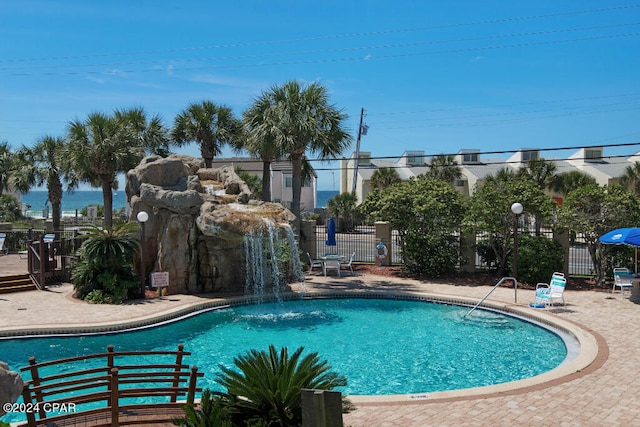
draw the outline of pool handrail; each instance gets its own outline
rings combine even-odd
[[[497,283],[475,306],[464,315],[464,317],[466,317],[485,301],[490,294],[505,281],[509,280],[513,282],[514,284],[514,302],[517,303],[517,280],[513,277],[502,277]]]

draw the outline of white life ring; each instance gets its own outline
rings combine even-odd
[[[382,259],[381,260],[386,258],[388,254],[388,250],[386,246],[381,242],[376,247],[376,255],[378,259]]]

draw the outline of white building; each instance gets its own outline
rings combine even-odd
[[[281,203],[286,207],[290,209],[293,195],[292,186],[292,167],[291,162],[285,161],[272,162],[270,167],[271,185],[271,193],[272,201]],[[257,176],[262,180],[263,170],[263,163],[260,159],[235,157],[233,158],[214,158],[212,162],[212,167],[217,168],[227,165],[231,165],[234,167],[240,167],[243,171]],[[312,179],[304,181],[301,190],[301,212],[313,212],[316,206],[317,175],[312,172]]]
[[[359,203],[372,191],[371,178],[376,169],[385,167],[395,169],[403,181],[427,172],[429,168],[429,162],[425,157],[424,151],[406,151],[398,159],[391,160],[382,158],[378,159],[372,157],[370,152],[361,152],[357,167],[354,157],[341,160],[341,172],[340,189],[341,193],[355,191]],[[539,148],[521,148],[506,160],[493,158],[483,158],[479,149],[462,149],[455,156],[455,160],[461,168],[462,177],[454,183],[454,187],[463,194],[468,196],[472,195],[477,185],[482,183],[488,176],[495,175],[500,169],[509,168],[516,170],[526,166],[527,162],[541,158]],[[547,160],[553,161],[557,168],[557,174],[578,170],[593,177],[599,185],[603,185],[617,183],[627,167],[640,160],[640,153],[630,157],[604,156],[602,147],[580,148],[565,160],[549,158]]]

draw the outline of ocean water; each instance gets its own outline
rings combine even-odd
[[[332,199],[335,195],[339,194],[339,191],[317,191],[316,195],[317,199],[317,208],[323,208],[327,207],[327,204],[328,200]]]
[[[63,195],[62,204],[63,215],[70,216],[75,215],[75,210],[80,210],[88,206],[95,206],[104,204],[101,190],[89,190],[69,192],[65,191]],[[28,216],[41,216],[48,198],[46,191],[31,191],[21,196],[22,202],[26,208]],[[337,191],[317,191],[317,207],[322,208],[327,206],[327,201],[340,193]],[[113,205],[114,209],[118,210],[126,206],[126,195],[124,191],[118,191],[113,193]]]
[[[63,216],[74,216],[76,209],[79,211],[88,206],[104,205],[103,198],[101,190],[86,190],[84,191],[64,192],[62,200],[62,206]],[[51,212],[51,204],[47,203],[48,197],[47,191],[31,191],[21,196],[21,203],[26,206],[26,216],[42,216],[46,205]],[[124,191],[118,191],[113,193],[113,207],[116,211],[126,206],[126,195]]]

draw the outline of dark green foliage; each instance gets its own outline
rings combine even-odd
[[[212,392],[208,388],[203,391],[198,408],[191,404],[184,406],[185,418],[173,419],[172,424],[183,427],[232,427],[231,421],[224,419],[224,411],[219,399],[212,396]]]
[[[88,233],[80,251],[80,261],[74,264],[71,279],[78,298],[87,299],[96,303],[120,303],[127,298],[133,296],[133,292],[139,281],[133,270],[133,259],[138,249],[138,234],[139,226],[135,223],[124,223],[111,228],[102,229],[94,225],[84,230]]]
[[[418,275],[437,276],[455,271],[460,262],[460,252],[459,241],[455,236],[441,235],[408,234],[405,239],[405,267],[410,273]]]
[[[327,206],[331,214],[335,217],[340,219],[339,223],[340,229],[339,231],[352,231],[355,227],[355,223],[354,223],[357,212],[356,203],[357,205],[357,197],[355,193],[348,192],[342,193],[335,196],[327,202]]]
[[[382,190],[373,190],[359,207],[362,213],[372,220],[388,221],[393,228],[398,230],[403,257],[407,268],[417,274],[440,275],[459,266],[459,245],[456,234],[460,229],[466,206],[465,198],[448,183],[424,176],[395,184]]]
[[[0,221],[4,221],[11,222],[18,220],[21,216],[21,210],[16,198],[11,195],[7,194],[2,194],[0,197]]]
[[[540,283],[548,283],[553,273],[563,271],[563,250],[561,244],[555,240],[542,236],[519,235],[518,242],[518,281],[533,285]],[[511,256],[509,265],[512,266],[513,260]]]
[[[246,354],[236,357],[234,363],[238,371],[221,366],[222,373],[218,375],[217,382],[228,390],[220,394],[221,404],[226,415],[234,426],[300,426],[302,422],[301,389],[314,389],[329,390],[346,385],[347,379],[332,371],[326,361],[320,361],[318,353],[311,353],[302,358],[303,347],[298,348],[291,356],[285,346],[278,352],[272,344],[268,352],[251,350]]]
[[[614,229],[626,227],[636,227],[640,222],[640,202],[637,196],[622,186],[616,185],[610,185],[602,187],[595,184],[578,188],[569,193],[564,203],[557,211],[557,219],[558,225],[565,228],[571,233],[580,234],[587,246],[594,268],[594,274],[599,284],[605,279],[606,258],[613,249],[614,245],[601,244],[598,237]]]

